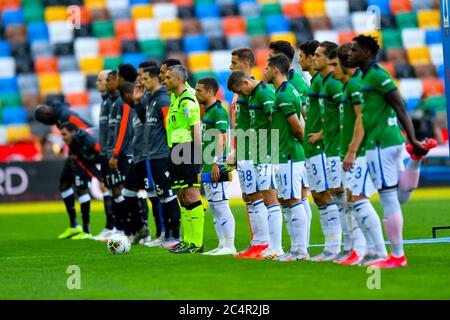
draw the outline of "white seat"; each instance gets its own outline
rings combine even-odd
[[[138,40],[146,40],[159,39],[160,37],[160,25],[158,21],[154,19],[140,19],[135,21],[135,25],[136,35]]]
[[[211,53],[211,58],[212,68],[214,72],[217,72],[228,71],[230,63],[231,51],[227,50],[216,50]]]
[[[153,5],[153,17],[156,19],[163,20],[161,19],[168,20],[173,20],[177,19],[178,12],[177,7],[175,4],[169,3],[156,3],[154,4]]]
[[[258,3],[248,2],[243,2],[239,4],[239,14],[242,16],[248,17],[252,17],[259,16],[260,14],[260,7]]]
[[[423,93],[423,86],[422,81],[421,79],[411,78],[404,78],[406,79],[401,79],[399,80],[399,84],[400,92],[405,100],[415,98],[421,98],[421,97]]]
[[[351,20],[353,28],[353,30],[357,33],[359,33],[372,32],[376,30],[376,25],[372,19],[369,19],[367,14],[366,11],[356,11],[351,14]]]
[[[108,10],[115,9],[121,9],[128,10],[129,8],[129,0],[106,0],[106,8],[107,6]]]
[[[412,6],[413,11],[424,10],[433,9],[434,5],[433,0],[411,0]]]
[[[349,16],[349,2],[344,0],[328,0],[330,1],[325,1],[325,5],[326,13],[328,17],[340,17]]]
[[[61,72],[61,78],[62,90],[63,94],[77,93],[84,92],[86,89],[86,78],[84,74],[78,71],[69,71],[65,72]]]
[[[401,33],[403,46],[407,49],[412,48],[417,48],[424,47],[426,46],[425,41],[425,31],[424,29],[416,28],[406,28],[402,30],[402,35]]]
[[[39,93],[39,89],[38,80],[35,73],[24,73],[18,75],[18,82],[19,90],[21,94],[37,94]]]
[[[62,56],[58,57],[58,69],[60,72],[75,71],[79,70],[78,62],[77,61],[75,57],[75,56],[70,55],[68,56]]]
[[[429,46],[431,60],[433,64],[437,66],[443,64],[444,64],[443,47],[443,45],[441,44],[434,44]]]
[[[92,105],[98,103],[100,105],[102,101],[102,98],[99,92],[95,89],[90,89],[88,92],[89,97],[89,101],[90,105]]]
[[[339,41],[339,35],[337,31],[333,30],[319,30],[315,32],[314,33],[314,39],[320,42],[326,41],[330,41],[336,43],[340,42]]]
[[[53,56],[53,48],[49,42],[42,40],[38,40],[40,41],[33,41],[31,44],[31,53],[33,58],[40,57],[49,57]]]
[[[129,1],[130,0],[107,0],[106,6],[113,20],[127,20],[130,18]]]
[[[15,74],[15,61],[13,57],[1,57],[0,60],[0,78],[10,78],[14,76]]]
[[[99,54],[99,44],[97,38],[91,37],[80,37],[75,39],[74,46],[74,52],[76,57],[78,61],[82,59],[83,58],[93,57],[97,57]]]
[[[66,21],[58,21],[54,22],[51,22],[47,23],[49,36],[49,41],[51,44],[58,43],[68,43],[73,41],[73,29],[69,28]]]
[[[247,35],[237,35],[235,36],[234,36],[227,38],[228,48],[232,50],[240,48],[246,48],[251,47],[251,40],[249,36]]]
[[[8,144],[7,137],[7,127],[2,125],[0,125],[0,145],[4,145]]]

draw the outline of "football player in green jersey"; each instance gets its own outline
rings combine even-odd
[[[202,129],[202,176],[209,174],[210,176],[207,182],[202,181],[203,186],[209,206],[214,218],[214,225],[219,241],[219,245],[216,249],[203,253],[209,255],[219,255],[236,254],[236,250],[234,245],[235,225],[234,217],[230,209],[228,192],[231,182],[229,181],[219,181],[220,175],[219,165],[223,167],[226,153],[227,133],[229,129],[229,116],[227,111],[222,105],[220,101],[216,100],[216,95],[219,89],[217,81],[214,78],[206,77],[198,80],[196,87],[196,97],[201,107]]]
[[[281,241],[282,221],[282,212],[277,197],[277,190],[273,170],[272,161],[279,155],[275,153],[271,153],[272,144],[277,145],[279,141],[276,135],[279,132],[271,130],[272,115],[274,100],[274,90],[262,81],[258,81],[240,71],[231,73],[227,85],[229,90],[235,93],[249,97],[250,128],[258,139],[250,141],[250,145],[257,145],[257,155],[253,157],[254,174],[250,171],[245,171],[245,181],[248,187],[256,191],[262,191],[263,199],[258,193],[254,192],[248,195],[253,204],[255,210],[255,214],[260,217],[257,224],[257,231],[261,230],[262,239],[269,239],[269,247],[263,251],[251,256],[257,258],[274,258],[284,253],[282,247]]]
[[[304,118],[306,115],[306,101],[309,87],[302,75],[294,70],[292,63],[295,54],[295,50],[288,41],[280,40],[271,42],[269,46],[269,58],[273,55],[278,54],[282,54],[286,56],[290,62],[289,70],[287,74],[287,81],[294,86],[294,87],[300,95],[301,105],[302,108],[299,120],[304,128]],[[302,185],[302,200],[308,219],[308,228],[307,241],[309,246],[309,235],[311,219],[312,215],[310,205],[307,197],[309,185],[306,170],[303,170]],[[285,217],[286,224],[290,221],[289,214],[289,207],[283,209]],[[303,138],[300,142],[303,143]]]
[[[349,60],[351,64],[359,67],[362,72],[362,103],[363,124],[366,140],[366,155],[368,163],[370,176],[375,187],[378,191],[384,214],[384,222],[387,235],[391,243],[391,252],[386,259],[372,262],[370,265],[382,268],[390,268],[407,266],[407,262],[403,248],[403,218],[398,195],[398,187],[401,175],[404,170],[402,153],[404,149],[404,139],[399,126],[399,121],[408,138],[412,151],[415,155],[422,156],[428,152],[429,147],[416,139],[414,129],[401,96],[391,76],[375,60],[380,47],[374,37],[361,35],[353,39],[352,48]]]
[[[308,219],[301,199],[302,195],[302,181],[305,157],[303,148],[301,142],[303,139],[303,128],[300,122],[302,106],[300,95],[293,85],[289,82],[287,76],[291,62],[284,54],[277,54],[270,57],[265,69],[265,79],[267,83],[272,83],[276,89],[274,106],[272,116],[272,130],[279,130],[279,143],[276,148],[272,153],[278,153],[278,163],[273,163],[277,181],[278,191],[278,198],[283,207],[288,231],[291,241],[291,250],[275,259],[279,261],[289,261],[304,260],[309,258],[307,249]]]
[[[365,153],[364,131],[362,123],[361,78],[361,71],[349,64],[348,59],[351,49],[351,43],[340,45],[338,52],[339,64],[335,67],[334,77],[343,82],[343,97],[340,109],[341,142],[340,157],[345,162],[351,161],[352,167],[344,167],[343,182],[348,195],[349,209],[346,213],[348,225],[342,224],[344,237],[351,239],[344,241],[344,252],[349,253],[337,262],[344,265],[364,264],[378,257],[386,257],[386,251],[380,219],[370,201],[370,196],[376,191],[368,175],[368,168]],[[354,147],[359,144],[359,148]]]

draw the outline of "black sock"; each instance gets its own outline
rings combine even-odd
[[[138,197],[139,201],[140,208],[141,212],[142,219],[144,220],[144,223],[147,227],[148,223],[148,217],[149,209],[147,201],[147,198],[142,198]]]
[[[140,230],[144,225],[143,219],[141,213],[141,209],[139,204],[139,200],[136,196],[132,197],[125,196],[125,201],[123,202],[125,205],[129,213],[129,217],[130,221],[129,226],[128,224],[130,234],[133,234]]]
[[[103,197],[105,213],[106,217],[106,223],[105,228],[108,229],[112,230],[114,227],[114,216],[112,208],[112,200],[110,196],[108,195],[104,195]]]
[[[170,220],[170,229],[172,233],[172,237],[176,239],[180,238],[180,223],[181,219],[180,208],[177,200],[176,198],[171,201],[167,203],[162,203],[162,205],[163,215],[168,217]]]
[[[81,202],[80,203],[81,212],[83,224],[83,231],[86,233],[90,233],[90,200],[87,201]]]
[[[155,223],[156,233],[156,238],[158,238],[160,237],[163,230],[163,225],[161,219],[161,215],[159,210],[160,204],[159,199],[156,197],[151,197],[150,200],[152,204],[152,211]]]
[[[77,226],[78,224],[76,215],[75,202],[75,197],[73,193],[71,195],[67,196],[64,198],[63,199],[66,209],[67,212],[69,216],[70,222],[70,226],[73,228]]]
[[[113,212],[114,224],[117,230],[122,231],[124,231],[124,222],[122,218],[121,211],[121,203],[117,203],[115,200],[117,199],[113,199],[111,203]]]

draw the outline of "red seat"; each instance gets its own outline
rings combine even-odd
[[[260,68],[265,68],[269,54],[269,50],[267,49],[259,49],[255,51],[256,61],[256,65]]]
[[[34,66],[35,64],[35,72],[39,74],[44,73],[59,73],[58,66],[58,62],[56,57],[37,57],[36,56]]]
[[[304,17],[305,15],[303,8],[303,6],[301,2],[297,3],[287,3],[282,5],[282,11],[284,16],[289,18]]]
[[[229,17],[224,17],[223,20],[223,27],[225,36],[246,34],[246,23],[243,17],[231,16]]]
[[[444,86],[444,82],[439,78],[430,78],[426,79],[423,79],[423,90],[425,97],[436,96],[443,96],[445,92]]]
[[[134,22],[129,20],[119,20],[114,22],[116,23],[114,24],[116,37],[120,40],[134,40],[136,39],[136,35],[134,26]]]
[[[351,31],[344,31],[338,33],[339,44],[350,43],[354,40],[352,39],[358,35],[355,32]]]
[[[79,93],[75,93],[67,94],[65,97],[67,101],[71,107],[77,106],[78,107],[83,107],[83,106],[87,107],[89,104],[89,97],[88,92],[83,92]]]
[[[99,40],[99,54],[102,56],[117,56],[121,55],[121,44],[118,38],[102,38],[97,40]]]
[[[390,8],[393,15],[395,15],[398,13],[411,12],[412,10],[412,5],[411,0],[391,0],[390,3]]]
[[[391,75],[391,77],[395,78],[395,67],[393,63],[391,62],[383,62],[379,64]]]

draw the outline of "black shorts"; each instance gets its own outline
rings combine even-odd
[[[141,189],[152,190],[148,188],[153,184],[148,182],[148,177],[146,164],[146,160],[136,163],[132,163],[129,168],[127,173],[125,179],[124,187],[129,190],[143,190]]]
[[[130,156],[119,156],[118,161],[118,170],[113,170],[109,169],[109,174],[107,177],[107,184],[109,187],[113,187],[117,186],[122,185],[125,183],[125,179],[128,171],[132,163],[132,157]],[[108,167],[109,165],[109,158],[108,160]]]
[[[66,184],[71,186],[73,185],[79,189],[86,189],[90,187],[91,177],[88,172],[83,169],[73,158],[68,158],[65,163],[60,178],[60,184]]]
[[[171,175],[170,177],[169,158],[164,158],[162,159],[154,159],[146,160],[150,162],[150,170],[149,174],[153,179],[154,185],[158,196],[166,198],[176,195],[172,188]]]
[[[169,160],[170,166],[170,175],[172,179],[172,189],[182,189],[190,187],[200,187],[198,179],[198,174],[200,171],[201,165],[197,164],[194,164],[194,148],[193,143],[187,143],[182,145],[184,145],[191,149],[191,156],[187,159],[187,163],[181,161],[181,163],[174,163],[174,159],[178,157],[183,158],[183,152],[177,152],[173,154],[174,148],[171,149],[171,155]],[[175,143],[173,147],[176,147]]]

